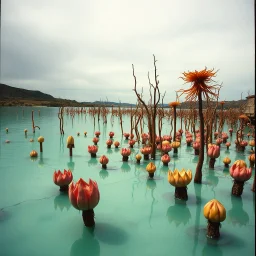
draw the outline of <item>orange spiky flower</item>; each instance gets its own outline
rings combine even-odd
[[[241,114],[238,118],[241,120],[247,121],[248,119],[249,121],[249,117],[244,114]]]
[[[180,102],[178,101],[173,101],[175,102],[170,102],[168,105],[171,107],[176,107],[180,105]]]
[[[216,97],[219,95],[216,93],[212,91],[214,90],[215,92],[218,88],[214,85],[210,85],[208,84],[215,81],[211,79],[217,75],[215,74],[219,71],[214,72],[214,69],[208,71],[206,67],[204,70],[199,71],[195,70],[194,72],[185,72],[183,73],[184,77],[179,77],[182,79],[187,83],[192,83],[192,87],[188,89],[182,89],[178,91],[183,93],[182,94],[187,94],[185,100],[190,101],[196,100],[196,99],[201,91],[202,92],[204,96],[208,99],[212,97]]]
[[[202,168],[204,160],[204,122],[202,102],[202,95],[208,100],[212,98],[217,98],[219,93],[219,89],[216,84],[214,85],[208,85],[212,82],[216,82],[212,78],[216,76],[217,70],[215,73],[214,69],[208,71],[206,67],[204,70],[199,71],[195,70],[194,72],[184,72],[182,79],[187,83],[192,83],[192,87],[188,89],[181,89],[177,92],[182,92],[180,96],[185,93],[186,97],[185,96],[186,101],[194,101],[198,98],[199,113],[200,125],[200,150],[199,157],[194,178],[194,183],[202,183]]]

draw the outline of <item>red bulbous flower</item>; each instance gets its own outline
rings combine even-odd
[[[193,138],[191,137],[186,137],[186,142],[188,143],[192,143],[193,142]]]
[[[100,131],[95,131],[95,134],[97,137],[101,134]]]
[[[226,145],[225,143],[226,147],[230,147],[231,143],[230,142],[226,142]]]
[[[109,140],[106,141],[106,143],[109,147],[110,146],[113,144],[113,141],[109,139]]]
[[[121,155],[124,156],[130,156],[131,152],[132,151],[128,148],[122,148],[121,151]]]
[[[119,147],[120,144],[119,141],[115,141],[114,144],[115,147]]]
[[[192,146],[193,146],[194,149],[199,150],[200,148],[200,142],[196,142],[198,141],[194,142]]]
[[[168,135],[164,135],[163,137],[163,141],[166,141],[164,140],[171,142],[172,138],[172,136]]]
[[[132,146],[136,143],[136,141],[132,139],[131,140],[130,139],[128,143],[131,147]]]
[[[64,169],[64,170],[63,174],[59,169],[57,172],[55,170],[53,174],[53,179],[54,183],[58,186],[64,186],[68,185],[72,182],[73,178],[72,172],[69,169],[68,171]]]
[[[149,139],[149,135],[146,133],[142,133],[141,136],[142,139],[147,139],[145,140]]]
[[[185,137],[188,138],[193,138],[193,135],[189,132],[187,133],[186,133]]]
[[[98,188],[98,186],[96,182],[89,179],[89,183],[87,183],[81,178],[80,178],[77,183],[72,182],[69,187],[69,197],[70,201],[74,208],[78,209],[79,210],[89,210],[95,208],[99,202],[100,198],[100,194]]]
[[[99,158],[99,162],[103,165],[104,165],[108,164],[109,160],[105,155],[103,155]]]
[[[123,133],[123,135],[127,140],[130,136],[130,134],[128,133]]]
[[[167,153],[171,151],[172,149],[172,148],[171,144],[166,144],[162,145],[162,152]]]
[[[110,131],[109,134],[110,137],[112,138],[114,136],[114,132]]]
[[[88,148],[88,152],[92,154],[92,153],[95,154],[97,153],[98,149],[98,147],[94,145],[92,145],[90,146],[89,144]]]
[[[97,144],[99,140],[99,138],[95,137],[91,140],[96,144]]]
[[[234,164],[231,166],[229,171],[231,176],[232,177],[236,180],[241,181],[245,181],[249,180],[252,174],[252,169],[247,167],[246,163],[242,160],[236,160]]]
[[[227,133],[223,132],[222,134],[222,138],[223,140],[227,140],[229,137]]]
[[[210,158],[218,158],[220,155],[220,147],[218,145],[210,144],[212,145],[208,145],[208,149],[207,153]]]
[[[176,137],[179,136],[183,135],[178,131],[177,133],[176,131]]]
[[[146,146],[142,148],[141,147],[140,151],[143,155],[147,155],[151,154],[152,150],[153,149],[149,146]]]
[[[161,137],[160,136],[156,136],[156,141],[155,139],[156,143],[160,143],[161,139]]]
[[[219,139],[216,139],[216,144],[219,145],[221,144],[223,140],[221,138],[217,138]]]
[[[142,133],[141,136],[142,140],[142,144],[146,144],[149,138],[149,135],[145,133]]]
[[[248,145],[248,142],[244,140],[243,139],[240,143],[240,146],[244,147]]]
[[[168,154],[164,154],[161,158],[161,160],[164,164],[168,164],[170,161],[170,156]]]

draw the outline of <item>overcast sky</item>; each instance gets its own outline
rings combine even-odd
[[[205,67],[218,69],[216,81],[223,84],[220,93],[220,100],[236,100],[254,93],[255,75],[254,4],[254,0],[89,0],[2,0],[1,31],[1,82],[16,87],[34,90],[39,90],[57,97],[73,99],[79,101],[90,101],[103,100],[135,103],[134,82],[132,71],[132,64],[134,64],[138,91],[143,87],[145,101],[148,101],[148,71],[153,83],[154,77],[153,54],[156,56],[160,90],[163,95],[166,91],[164,102],[174,101],[176,97],[175,91],[182,88],[190,88],[189,84],[184,84],[183,80],[179,78],[184,71],[201,70]]]

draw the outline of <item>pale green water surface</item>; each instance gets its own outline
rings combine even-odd
[[[248,145],[244,153],[236,153],[234,146],[234,136],[228,139],[232,143],[228,152],[225,145],[221,146],[221,155],[216,161],[214,170],[209,170],[206,156],[203,170],[203,184],[199,185],[192,182],[188,185],[188,202],[174,200],[174,187],[167,182],[168,167],[163,167],[159,153],[155,163],[157,167],[154,180],[148,180],[145,168],[149,161],[142,161],[140,165],[136,164],[135,157],[140,147],[136,144],[127,163],[123,163],[120,151],[121,147],[128,147],[128,141],[122,138],[119,121],[116,116],[112,127],[109,115],[107,124],[103,124],[102,118],[94,128],[92,117],[84,114],[74,116],[73,125],[70,116],[64,115],[64,127],[65,135],[61,136],[59,130],[58,108],[1,107],[0,115],[0,256],[73,256],[82,255],[121,256],[202,255],[213,256],[255,255],[255,201],[254,194],[251,190],[254,174],[245,184],[241,198],[231,197],[232,179],[221,161],[228,155],[233,163],[236,159],[243,159],[249,164],[247,157],[251,153]],[[71,206],[67,194],[62,194],[52,180],[54,170],[62,170],[72,168],[75,182],[81,177],[86,181],[90,178],[97,181],[101,197],[98,205],[94,210],[96,224],[94,230],[85,227],[82,220],[82,213]],[[207,220],[203,216],[203,206],[214,197],[226,207],[227,216],[220,230],[221,236],[219,240],[206,239]],[[169,169],[191,169],[194,175],[198,157],[194,155],[193,149],[186,146],[184,134],[177,157],[173,157],[173,151],[170,152],[171,159]],[[92,159],[87,150],[87,145],[93,145],[92,139],[96,130],[101,131],[97,159]],[[106,142],[110,131],[115,132],[114,140],[118,140],[121,144],[119,149],[107,149]],[[75,147],[71,159],[65,141],[70,134],[75,138]],[[109,162],[107,170],[102,169],[98,159],[103,154],[107,155]],[[36,124],[41,128],[32,133],[31,112],[33,108]],[[40,155],[37,139],[40,135],[44,137],[43,151]],[[130,120],[128,116],[124,118],[124,132],[129,132]],[[170,123],[165,120],[162,135],[170,133]],[[29,154],[34,148],[39,154],[38,158],[32,162]],[[24,129],[28,129],[27,138],[24,134]],[[33,137],[35,142],[28,142]],[[10,132],[4,131],[7,126]],[[224,131],[229,131],[226,125]],[[181,128],[178,122],[177,129]],[[85,138],[84,131],[88,132]],[[10,139],[10,143],[4,142]]]

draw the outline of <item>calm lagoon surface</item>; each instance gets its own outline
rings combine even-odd
[[[227,156],[231,159],[231,163],[238,159],[242,159],[249,165],[250,146],[247,146],[244,153],[235,152],[235,134],[227,140],[232,142],[228,151],[222,143],[220,157],[216,159],[214,170],[209,170],[207,155],[203,167],[203,181],[201,185],[191,182],[188,186],[188,200],[185,202],[174,199],[175,188],[168,183],[167,176],[168,169],[190,169],[194,175],[198,159],[192,147],[187,147],[184,133],[177,157],[173,157],[173,150],[169,153],[171,160],[168,167],[164,167],[160,160],[160,152],[154,162],[157,167],[154,180],[149,180],[145,169],[149,161],[141,161],[141,165],[136,164],[135,156],[139,151],[140,146],[136,143],[128,162],[124,163],[120,152],[121,147],[128,147],[128,140],[122,137],[118,116],[111,122],[109,114],[107,124],[103,124],[103,118],[98,121],[96,116],[95,128],[93,118],[87,114],[74,115],[73,123],[71,116],[64,114],[64,136],[60,135],[58,114],[59,108],[37,107],[0,107],[0,256],[69,256],[84,255],[121,256],[202,255],[213,256],[255,255],[255,195],[251,190],[255,171],[253,167],[251,179],[245,183],[242,196],[238,198],[231,195],[232,181],[228,168],[224,168],[223,158]],[[98,183],[101,199],[95,210],[95,229],[84,227],[81,213],[71,205],[67,194],[61,193],[52,178],[54,170],[72,169],[74,181],[83,178],[86,182],[90,178]],[[203,214],[203,207],[210,200],[216,198],[226,207],[226,220],[222,222],[219,240],[208,239],[206,235],[207,221]],[[93,145],[92,140],[97,129],[101,132],[96,160],[91,157],[87,149],[88,145]],[[106,143],[110,130],[115,133],[113,140],[117,140],[121,143],[119,149],[107,148]],[[68,135],[73,135],[75,142],[73,157],[69,157],[69,149],[65,146]],[[106,170],[102,169],[98,158],[104,154],[110,159]],[[130,116],[123,116],[124,132],[130,132]],[[164,120],[162,135],[170,133],[170,121]],[[39,152],[39,144],[36,139],[40,136],[44,136],[43,153]],[[33,135],[31,115],[33,109],[35,124],[40,127]],[[31,159],[29,154],[33,149],[39,153],[37,159]],[[224,126],[223,132],[228,132],[229,127]],[[28,129],[27,137],[24,133],[24,129]],[[181,127],[178,119],[177,130]],[[87,136],[83,135],[87,130]],[[10,143],[4,142],[10,139]]]

